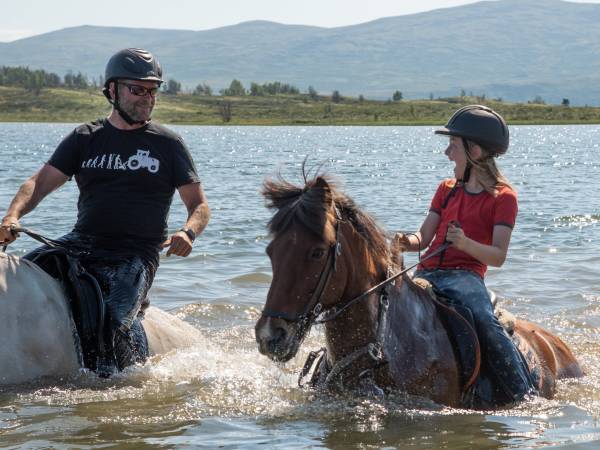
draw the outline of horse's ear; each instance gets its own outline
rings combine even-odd
[[[330,191],[330,187],[328,182],[322,177],[317,177],[315,181],[314,187],[320,188],[327,191]]]

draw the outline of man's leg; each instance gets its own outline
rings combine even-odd
[[[108,345],[112,346],[117,366],[121,370],[128,366],[145,360],[148,355],[147,343],[138,336],[142,330],[140,322],[134,322],[151,286],[154,274],[154,268],[140,257],[133,257],[110,261],[104,260],[90,264],[88,270],[99,280],[105,296],[104,298],[108,319],[106,340]]]

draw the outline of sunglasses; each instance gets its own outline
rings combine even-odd
[[[152,97],[157,97],[159,89],[158,87],[147,88],[141,85],[119,82],[120,85],[126,86],[130,93],[133,95],[142,97],[148,94]]]

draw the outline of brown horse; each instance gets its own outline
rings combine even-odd
[[[364,390],[381,394],[382,390],[397,390],[429,399],[445,405],[478,407],[499,406],[508,402],[496,394],[490,376],[483,368],[477,383],[470,383],[469,402],[465,400],[465,384],[457,354],[434,301],[406,275],[375,289],[370,289],[401,268],[395,265],[383,231],[370,216],[360,210],[323,175],[307,181],[305,175],[305,186],[299,187],[282,180],[265,182],[263,192],[269,207],[277,210],[268,225],[273,239],[266,249],[272,263],[273,277],[264,310],[255,328],[256,338],[261,353],[276,361],[287,361],[294,357],[313,323],[325,323],[326,348],[313,377],[313,385]],[[549,398],[554,394],[556,379],[581,376],[582,371],[569,348],[557,337],[536,325],[517,319],[514,333],[520,349],[531,365],[541,395]],[[311,366],[315,355],[313,351],[304,369]]]

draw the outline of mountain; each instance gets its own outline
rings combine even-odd
[[[462,90],[477,95],[523,101],[539,96],[554,103],[568,97],[572,104],[600,104],[600,5],[552,0],[500,0],[483,2],[411,15],[386,18],[356,25],[335,28],[289,25],[263,21],[255,21],[204,31],[140,29],[85,26],[65,29],[7,43],[0,44],[0,65],[25,65],[31,68],[41,68],[61,74],[71,71],[98,78],[111,54],[124,47],[136,46],[150,49],[160,58],[167,77],[176,79],[189,88],[204,81],[216,90],[227,86],[234,77],[248,86],[251,81],[264,82],[277,80],[293,84],[304,90],[311,85],[324,94],[336,89],[344,95],[364,95],[371,98],[389,98],[394,90],[401,90],[406,98],[421,98],[456,95]]]

